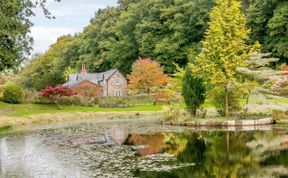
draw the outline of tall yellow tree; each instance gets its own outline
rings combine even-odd
[[[228,89],[230,86],[234,88],[240,88],[242,84],[237,77],[238,73],[236,68],[244,66],[244,60],[248,58],[248,54],[252,48],[246,43],[249,36],[250,30],[246,28],[244,15],[241,11],[241,5],[239,1],[235,0],[216,0],[216,6],[212,10],[210,16],[209,28],[205,33],[204,41],[202,41],[202,50],[198,56],[193,61],[190,65],[192,72],[207,82],[212,87],[211,92],[220,91],[224,92],[225,96],[225,116],[229,115],[229,107]]]

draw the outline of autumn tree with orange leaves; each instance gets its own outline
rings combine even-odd
[[[169,79],[169,77],[168,76],[164,74],[164,70],[160,65],[159,63],[149,58],[145,58],[145,59],[140,58],[132,64],[132,71],[130,75],[128,75],[129,85],[129,89],[138,91],[139,92],[151,93],[154,89],[163,85],[167,83]]]

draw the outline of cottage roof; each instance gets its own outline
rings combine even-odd
[[[107,80],[118,70],[116,69],[112,69],[105,72],[97,73],[85,73],[73,74],[69,74],[69,77],[68,82],[64,83],[63,85],[68,87],[72,87],[86,80],[96,84],[98,84],[102,81]]]

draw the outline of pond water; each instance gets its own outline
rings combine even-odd
[[[156,118],[146,118],[144,119],[124,120],[90,121],[59,125],[56,128],[52,125],[44,129],[34,129],[30,131],[10,133],[1,136],[0,143],[0,177],[33,178],[61,178],[112,177],[175,178],[186,178],[193,177],[198,178],[251,177],[288,177],[288,129],[285,125],[267,127],[252,131],[230,131],[206,129],[207,130],[189,128],[164,126],[158,123]]]

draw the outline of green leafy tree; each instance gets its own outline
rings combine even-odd
[[[287,50],[284,49],[287,45],[287,26],[288,22],[286,14],[287,14],[287,2],[284,0],[255,0],[250,3],[247,13],[247,23],[251,30],[250,41],[253,43],[257,41],[261,44],[262,48],[262,52],[273,52],[273,55],[277,57],[281,57],[282,61],[288,59],[287,54]]]
[[[245,44],[248,39],[249,31],[245,25],[245,18],[240,9],[241,5],[237,0],[217,0],[216,5],[213,9],[210,15],[211,21],[210,21],[208,30],[206,31],[204,39],[202,43],[203,47],[201,52],[190,65],[193,72],[199,77],[205,80],[212,87],[211,93],[218,91],[223,91],[225,98],[225,116],[229,116],[229,105],[228,90],[230,86],[236,89],[240,88],[242,84],[237,77],[237,68],[244,65],[243,61],[248,58],[248,53],[251,47]]]
[[[30,48],[31,50],[31,45],[32,39],[29,33],[30,28],[32,24],[29,19],[29,17],[34,16],[33,8],[41,6],[46,17],[51,18],[51,13],[47,10],[45,6],[46,0],[38,0],[34,1],[30,0],[1,0],[0,3],[0,72],[6,69],[14,68],[20,65],[24,59],[26,54],[29,54]]]
[[[119,10],[114,7],[107,7],[109,8],[99,10],[96,14],[94,18],[91,19],[91,24],[86,27],[83,32],[79,37],[80,38],[79,46],[80,44],[79,52],[80,54],[79,59],[77,62],[77,66],[80,67],[83,63],[87,64],[88,70],[92,72],[98,72],[106,70],[114,67],[112,63],[116,63],[119,60],[119,62],[123,61],[121,54],[112,53],[111,50],[112,46],[117,43],[117,38],[115,30],[117,21],[119,17]],[[116,56],[120,58],[116,58]]]
[[[138,56],[144,57],[151,57],[164,66],[166,72],[173,73],[175,68],[174,62],[182,66],[186,65],[188,60],[187,58],[188,50],[192,43],[199,43],[203,36],[203,34],[207,27],[207,23],[209,19],[209,13],[214,4],[213,1],[207,0],[182,0],[175,3],[171,1],[161,0],[157,1],[153,0],[127,0],[119,2],[119,8],[111,7],[98,11],[88,27],[86,27],[84,31],[80,36],[80,55],[78,64],[86,63],[90,71],[98,72],[112,68],[117,68],[125,74],[130,73],[132,64]]]
[[[67,54],[68,50],[73,43],[74,37],[70,36],[64,36],[59,38],[55,44],[51,46],[49,50],[44,54],[37,57],[28,64],[19,74],[17,79],[16,79],[18,83],[27,88],[32,88],[38,90],[42,89],[49,85],[54,86],[65,82],[65,71],[68,70],[70,65],[73,67],[73,64],[71,64],[70,59]]]
[[[275,10],[274,9],[274,14],[272,18],[268,21],[268,27],[269,37],[267,40],[267,45],[270,50],[275,54],[276,54],[281,57],[288,59],[288,52],[287,48],[288,44],[288,15],[287,17],[288,11],[288,2],[284,2],[280,4],[279,4]]]
[[[188,109],[193,116],[197,115],[196,114],[197,109],[204,103],[205,99],[205,92],[206,90],[204,85],[201,79],[197,78],[198,77],[193,76],[191,70],[188,68],[187,68],[183,79],[182,94],[184,98],[185,103]]]
[[[30,1],[14,0],[13,1],[9,0],[1,0],[0,3],[0,72],[6,69],[12,68],[19,65],[23,61],[24,57],[24,53],[28,53],[30,46],[31,38],[28,34],[29,30],[32,24],[27,18],[33,15],[32,9],[33,5]]]
[[[182,67],[186,65],[188,61],[187,54],[188,56],[188,50],[191,46],[191,43],[196,44],[200,42],[207,27],[207,23],[209,20],[209,13],[214,4],[213,1],[207,0],[192,0],[169,1],[164,0],[154,1],[152,0],[148,2],[142,1],[139,5],[142,13],[141,19],[135,30],[136,37],[139,47],[139,56],[147,57],[151,57],[165,67],[165,71],[169,73],[173,73],[175,69],[175,63]]]

